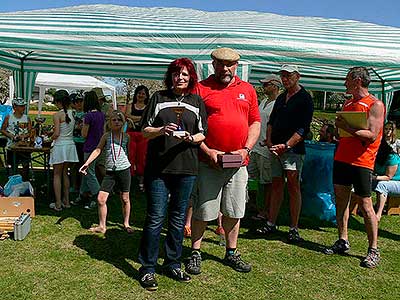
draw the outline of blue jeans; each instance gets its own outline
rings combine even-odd
[[[97,179],[95,171],[97,159],[99,158],[96,158],[89,166],[87,169],[87,175],[82,176],[82,180],[80,190],[80,194],[84,194],[85,193],[90,192],[92,196],[93,196],[97,195],[100,189],[100,185]],[[84,161],[86,162],[91,153],[84,153]]]
[[[168,208],[168,224],[167,233],[164,244],[164,251],[165,255],[163,267],[172,269],[181,267],[180,257],[182,253],[183,231],[185,220],[186,211],[196,176],[167,174],[163,174],[156,177],[145,177],[145,185],[147,193],[147,213],[141,241],[138,260],[141,265],[140,272],[142,273],[155,272],[159,250],[160,235]]]

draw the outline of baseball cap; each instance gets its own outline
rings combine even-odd
[[[279,72],[285,71],[291,73],[296,72],[300,74],[298,67],[298,66],[295,65],[283,64]]]
[[[18,98],[15,98],[12,100],[12,104],[15,105],[19,106],[23,106],[27,105],[27,101],[21,97],[16,97]]]
[[[274,84],[279,87],[282,85],[281,79],[277,76],[273,74],[271,74],[267,76],[263,79],[259,80],[260,83],[266,83],[270,82]]]
[[[105,96],[101,87],[96,87],[91,90],[94,91],[96,94],[99,100],[100,99],[105,99]]]

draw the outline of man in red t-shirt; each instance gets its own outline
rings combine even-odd
[[[351,111],[366,112],[368,128],[365,129],[353,128],[347,123],[343,117],[338,116],[335,123],[336,127],[345,131],[351,135],[340,137],[335,155],[333,173],[333,180],[336,199],[336,216],[339,234],[339,239],[330,247],[323,250],[324,254],[342,254],[346,252],[350,249],[347,230],[349,214],[349,200],[352,186],[354,189],[354,195],[363,213],[364,221],[368,237],[369,245],[367,256],[361,262],[361,267],[372,268],[377,266],[380,260],[380,254],[377,247],[378,229],[378,222],[373,208],[371,196],[371,183],[375,160],[382,136],[385,111],[385,107],[383,102],[370,95],[368,89],[370,78],[368,70],[364,67],[355,67],[350,69],[346,77],[345,85],[347,93],[352,95],[352,99],[345,102],[343,106],[343,111]]]
[[[250,151],[256,142],[260,132],[260,118],[256,93],[252,86],[235,75],[240,56],[235,50],[228,48],[219,48],[210,53],[213,60],[214,74],[199,83],[197,92],[203,99],[206,107],[208,118],[208,132],[205,140],[201,145],[201,150],[199,170],[197,185],[193,193],[192,242],[192,254],[186,262],[186,272],[195,275],[201,273],[201,259],[200,250],[202,238],[208,221],[217,219],[220,210],[223,216],[223,228],[225,232],[226,248],[224,263],[239,272],[247,272],[251,271],[251,266],[242,260],[239,253],[236,249],[240,223],[240,219],[244,216],[248,176],[246,167]],[[224,169],[218,166],[218,154],[223,154],[228,152],[241,155],[242,167]]]

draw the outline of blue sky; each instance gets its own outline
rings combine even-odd
[[[191,8],[209,11],[234,10],[251,10],[275,13],[284,15],[307,16],[314,16],[356,20],[391,26],[400,27],[400,0],[337,0],[253,0],[185,0],[166,1],[148,0],[116,0],[112,1],[108,0],[45,0],[1,0],[0,5],[0,12],[27,10],[71,6],[75,5],[104,3],[120,5],[135,6],[166,7],[166,6],[175,7]]]

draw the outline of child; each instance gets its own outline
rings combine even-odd
[[[130,200],[129,195],[131,178],[130,171],[131,164],[128,159],[128,154],[129,136],[123,132],[123,126],[125,122],[125,118],[121,111],[114,111],[110,114],[109,125],[110,131],[107,131],[101,138],[97,147],[90,155],[85,164],[78,170],[86,176],[89,166],[101,153],[104,149],[106,160],[106,175],[102,181],[98,197],[99,226],[90,228],[89,231],[96,233],[106,233],[106,225],[107,207],[106,202],[116,183],[119,188],[122,206],[124,229],[127,233],[133,233],[133,229],[129,226],[130,208]]]
[[[73,93],[69,95],[71,100],[73,110],[73,114],[75,121],[75,127],[73,133],[73,140],[74,140],[78,156],[79,162],[72,165],[71,170],[71,176],[72,186],[74,191],[79,193],[81,180],[79,172],[79,168],[81,164],[84,160],[84,154],[83,149],[85,138],[83,138],[81,133],[83,125],[83,121],[85,114],[83,110],[83,95],[79,93]]]
[[[7,164],[12,166],[14,168],[13,164],[14,162],[13,155],[16,155],[15,160],[17,166],[20,162],[23,167],[21,174],[25,182],[29,180],[28,176],[29,172],[30,154],[24,153],[17,153],[10,150],[10,149],[16,142],[25,140],[29,137],[32,130],[32,126],[31,121],[25,113],[26,106],[27,102],[21,98],[16,98],[12,100],[13,107],[14,111],[13,114],[6,116],[2,125],[1,129],[1,133],[7,137],[7,143],[6,147],[7,151]]]
[[[54,96],[54,104],[61,110],[53,115],[54,128],[54,132],[51,138],[53,141],[53,148],[50,154],[50,165],[53,165],[53,185],[55,197],[55,203],[50,203],[50,208],[58,212],[62,210],[62,207],[66,208],[70,208],[69,194],[70,180],[69,182],[68,169],[71,163],[78,162],[78,158],[76,148],[73,139],[73,131],[75,126],[75,122],[71,106],[71,102],[67,90],[57,90]]]

